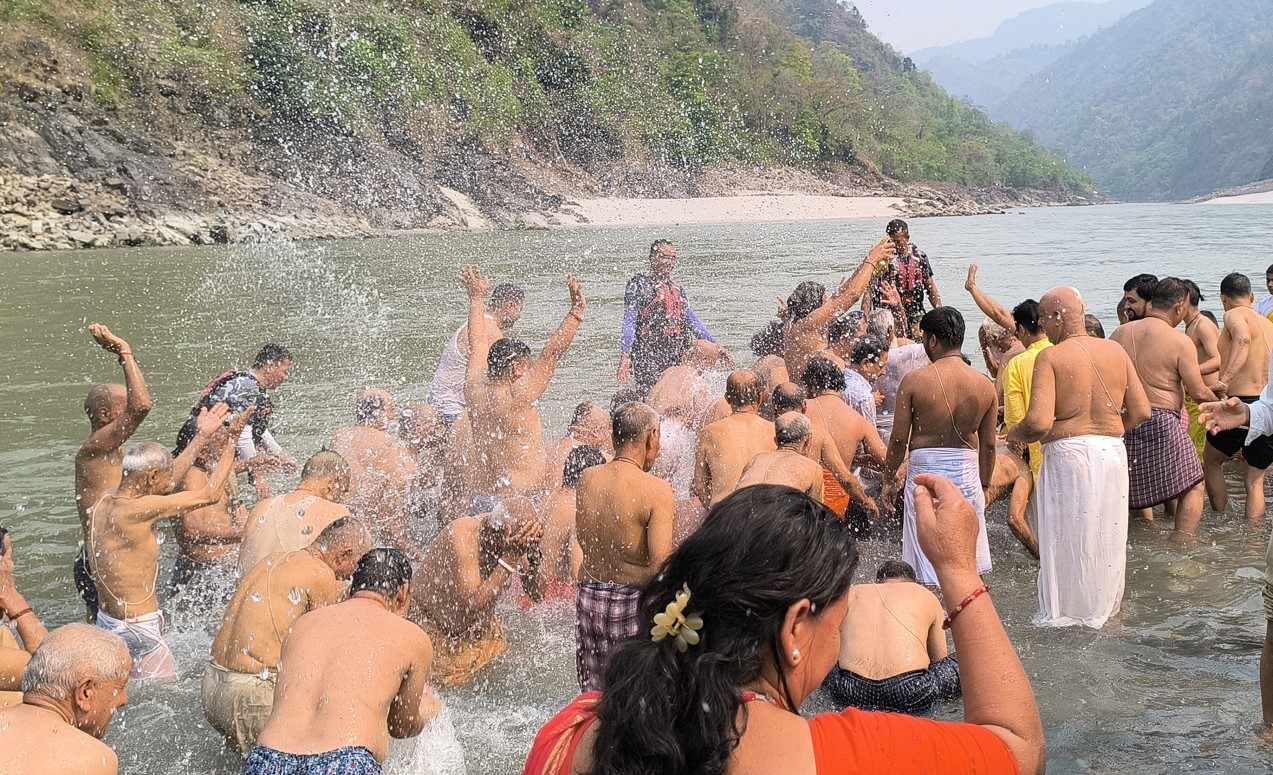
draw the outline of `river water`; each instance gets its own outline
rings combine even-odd
[[[727,347],[742,355],[751,336],[775,310],[775,298],[806,278],[833,286],[882,234],[884,221],[863,221],[419,236],[360,241],[4,255],[0,267],[0,521],[12,531],[21,588],[50,627],[83,617],[69,574],[79,532],[72,495],[72,456],[88,430],[80,405],[91,383],[121,380],[116,364],[84,332],[88,322],[103,321],[130,342],[150,384],[156,407],[133,440],[171,441],[190,404],[210,377],[247,360],[267,341],[282,341],[297,355],[291,381],[276,393],[275,434],[299,461],[318,449],[336,426],[351,422],[355,394],[367,385],[383,386],[402,399],[423,399],[443,344],[463,319],[466,302],[456,280],[459,264],[478,261],[497,280],[522,284],[528,300],[517,334],[539,347],[567,309],[566,271],[580,275],[589,299],[586,321],[543,402],[546,437],[559,437],[572,405],[586,397],[608,404],[617,360],[623,288],[655,237],[671,238],[682,258],[678,274],[697,311]],[[1259,727],[1258,662],[1263,626],[1260,592],[1268,524],[1248,524],[1234,502],[1225,514],[1206,512],[1197,542],[1173,541],[1164,522],[1132,523],[1122,623],[1105,631],[1036,629],[1029,621],[1036,608],[1033,560],[1016,546],[998,510],[990,515],[996,602],[1031,677],[1041,707],[1053,773],[1269,772],[1273,749],[1254,740]],[[981,319],[961,285],[969,262],[981,264],[980,285],[1008,306],[1057,284],[1076,284],[1109,331],[1124,279],[1141,271],[1195,278],[1208,297],[1203,306],[1218,313],[1218,281],[1229,271],[1242,271],[1260,282],[1273,242],[1273,206],[1121,205],[1020,211],[998,216],[916,220],[911,236],[931,257],[944,301],[963,310],[971,323],[966,352],[976,359],[975,327]],[[537,728],[575,694],[571,609],[523,611],[505,612],[513,642],[510,652],[474,685],[446,694],[471,773],[517,773]],[[107,736],[128,773],[233,773],[240,764],[201,717],[198,682],[215,624],[178,616],[171,639],[184,673],[176,684],[135,686]],[[865,547],[864,574],[897,548],[882,539]]]

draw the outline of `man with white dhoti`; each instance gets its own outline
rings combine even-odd
[[[984,489],[990,485],[996,460],[997,395],[993,383],[966,363],[961,352],[966,327],[961,314],[952,307],[939,307],[926,313],[920,321],[921,342],[931,363],[905,375],[898,388],[894,423],[886,464],[885,482],[893,481],[909,450],[903,528],[903,560],[914,567],[920,583],[937,587],[938,580],[933,567],[920,549],[916,533],[914,498],[914,477],[923,473],[936,474],[953,482],[975,507],[978,517],[977,560],[979,573],[991,571],[991,559],[986,531]]]
[[[1082,295],[1072,287],[1057,287],[1045,294],[1040,303],[1040,321],[1053,347],[1039,351],[1034,368],[1030,403],[1024,419],[1008,433],[1009,445],[1042,441],[1042,462],[1037,489],[1040,566],[1038,589],[1040,608],[1034,623],[1053,626],[1084,625],[1098,629],[1120,610],[1125,578],[1129,488],[1128,463],[1122,434],[1150,418],[1151,406],[1127,352],[1115,342],[1093,338],[1086,333]]]

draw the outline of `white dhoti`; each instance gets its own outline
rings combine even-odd
[[[1037,489],[1037,535],[1040,551],[1038,591],[1040,609],[1034,620],[1035,624],[1051,626],[1084,625],[1098,629],[1119,610],[1124,589],[1128,527],[1128,460],[1122,438],[1087,434],[1042,444],[1043,454]]]
[[[155,678],[175,678],[178,674],[174,658],[163,637],[164,618],[161,612],[157,611],[124,620],[117,619],[99,610],[96,619],[97,626],[113,633],[124,642],[133,660],[130,678],[136,680]]]
[[[992,565],[986,529],[984,492],[981,485],[978,454],[976,450],[957,448],[924,448],[911,451],[908,464],[907,477],[904,493],[904,514],[902,538],[903,560],[913,566],[921,584],[936,586],[938,582],[934,568],[922,552],[917,538],[914,496],[915,476],[926,473],[941,476],[955,484],[976,510],[979,524],[976,553],[978,572],[983,573],[990,572]]]

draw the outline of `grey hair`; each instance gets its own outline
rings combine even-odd
[[[160,444],[153,442],[142,442],[131,448],[122,460],[122,476],[128,476],[138,472],[168,468],[172,466],[173,459],[169,450]]]
[[[797,444],[809,436],[812,431],[812,425],[808,417],[801,413],[793,411],[780,415],[775,422],[775,441],[779,446]]]
[[[1014,334],[1002,326],[987,317],[981,325],[980,329],[986,340],[1000,342],[1005,340]]]
[[[894,344],[896,324],[892,311],[885,309],[874,309],[867,318],[867,334],[876,337],[890,346]]]
[[[67,624],[53,631],[44,639],[31,658],[22,676],[22,692],[40,695],[57,700],[69,700],[79,685],[88,679],[114,682],[126,679],[131,671],[131,660],[124,642],[116,635],[99,627],[83,623]]]

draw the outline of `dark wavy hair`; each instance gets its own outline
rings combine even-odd
[[[641,631],[612,652],[604,673],[591,775],[716,775],[724,773],[748,723],[742,688],[758,679],[765,664],[780,665],[780,630],[790,605],[807,598],[818,615],[847,593],[858,561],[856,544],[849,527],[824,506],[790,486],[758,485],[739,489],[711,509],[700,528],[677,549],[644,588],[639,601]],[[679,654],[671,637],[655,643],[648,634],[655,614],[664,610],[684,584],[692,591],[687,613],[702,611],[701,643]],[[788,707],[796,707],[780,668],[780,687]]]
[[[802,281],[787,299],[787,311],[793,321],[801,320],[822,306],[826,299],[825,287],[821,284],[813,281]]]

